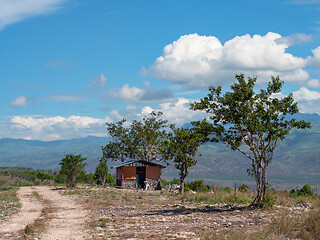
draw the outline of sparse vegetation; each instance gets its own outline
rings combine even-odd
[[[0,186],[0,220],[15,213],[17,210],[19,206],[19,200],[16,193],[18,188],[13,186]]]

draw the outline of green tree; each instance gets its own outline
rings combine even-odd
[[[95,175],[96,178],[100,184],[104,187],[108,176],[108,169],[107,160],[103,158],[101,158],[98,165],[96,166]]]
[[[60,175],[62,175],[66,176],[66,183],[68,188],[74,188],[76,185],[76,181],[77,177],[84,173],[84,166],[87,164],[83,162],[87,159],[85,158],[84,158],[80,155],[67,154],[61,161],[58,165],[61,165],[61,169],[59,172]]]
[[[185,179],[188,175],[190,166],[191,167],[197,164],[195,157],[199,156],[198,151],[199,146],[200,148],[200,139],[198,135],[189,129],[178,128],[172,127],[173,133],[169,138],[169,140],[164,141],[163,150],[163,155],[166,160],[174,160],[175,166],[179,171],[180,179],[180,193],[184,193],[184,185]]]
[[[50,174],[42,172],[43,171],[38,171],[36,175],[37,179],[39,179],[43,182],[45,180],[50,180],[54,178],[50,175]]]
[[[148,161],[162,160],[158,158],[161,154],[161,147],[166,134],[167,121],[160,118],[162,114],[161,112],[156,113],[152,112],[149,116],[145,116],[142,121],[134,120],[129,127],[125,127],[124,124],[127,121],[124,119],[116,123],[107,123],[107,130],[113,141],[110,142],[102,149],[103,153],[103,157],[107,159],[111,159],[115,161],[123,161],[127,159],[136,159]]]
[[[262,205],[267,186],[267,168],[272,159],[274,151],[278,145],[280,140],[281,142],[293,127],[299,129],[310,128],[310,124],[304,121],[288,120],[285,115],[299,113],[297,105],[294,101],[292,94],[280,99],[274,97],[272,95],[280,92],[284,82],[277,77],[271,77],[272,81],[268,85],[267,89],[262,89],[257,93],[254,92],[254,87],[257,79],[249,77],[246,82],[244,75],[236,75],[237,80],[231,87],[231,91],[223,94],[221,87],[210,87],[208,95],[199,101],[191,104],[191,109],[205,111],[209,114],[210,121],[204,120],[192,123],[203,136],[202,141],[222,142],[232,149],[238,151],[251,160],[251,169],[248,170],[249,175],[253,176],[256,182],[257,190],[257,195],[252,204]],[[248,148],[239,148],[243,143]]]

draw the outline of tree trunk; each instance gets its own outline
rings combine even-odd
[[[184,193],[184,180],[185,178],[184,177],[180,177],[180,187],[179,192],[180,194]]]
[[[104,176],[106,175],[102,176],[101,180],[101,184],[104,189],[106,181],[106,176]]]
[[[252,205],[255,205],[262,206],[267,187],[267,172],[266,174],[267,167],[264,161],[263,164],[264,162],[263,166],[259,165],[258,167],[257,165],[257,173],[255,174],[255,178],[257,186],[257,193],[256,197],[253,202]]]

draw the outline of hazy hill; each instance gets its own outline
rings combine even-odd
[[[56,170],[59,169],[59,161],[67,154],[80,154],[87,158],[87,169],[94,169],[101,156],[101,146],[105,145],[108,140],[106,138],[90,136],[84,138],[68,140],[51,141],[47,142],[30,140],[14,139],[5,138],[0,140],[0,166],[11,166],[28,167],[40,169],[52,169]]]
[[[268,175],[270,184],[289,188],[299,186],[307,183],[314,186],[316,181],[320,182],[320,116],[316,114],[298,114],[296,118],[312,122],[312,129],[304,130],[293,130],[279,146],[274,155],[273,161],[270,165]],[[70,153],[84,155],[87,159],[87,170],[93,171],[101,156],[101,146],[105,145],[109,139],[90,136],[86,138],[67,140],[47,142],[16,139],[0,139],[0,166],[9,166],[30,167],[40,169],[50,169],[59,170],[59,162],[65,155]],[[242,183],[253,184],[252,178],[247,176],[246,169],[250,167],[250,161],[239,152],[234,152],[227,148],[222,144],[213,144],[209,143],[202,146],[200,150],[202,156],[200,157],[196,166],[190,169],[190,174],[187,180],[198,179],[205,179],[206,181],[220,185],[233,185],[236,179],[238,183]],[[178,177],[178,173],[174,166],[170,166],[163,171],[163,177],[169,179],[174,177]],[[109,163],[109,165],[115,165],[115,163]]]

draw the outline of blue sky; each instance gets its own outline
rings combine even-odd
[[[124,117],[129,120],[138,119],[153,110],[164,112],[164,117],[180,125],[203,117],[202,113],[189,111],[189,103],[205,96],[209,85],[221,85],[226,89],[233,83],[235,74],[244,73],[249,76],[256,75],[258,79],[258,87],[263,87],[270,79],[271,75],[279,75],[285,82],[282,94],[293,93],[302,113],[320,113],[320,0],[254,1],[186,1],[119,0],[115,1],[99,0],[0,0],[0,137],[48,140],[67,139],[91,135],[106,136],[105,122],[118,121]]]

